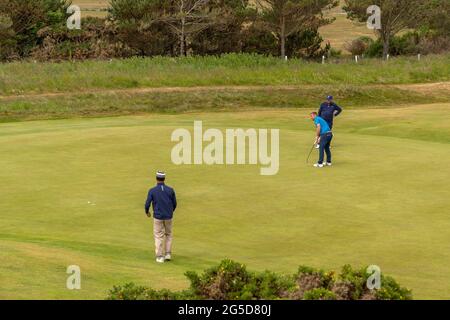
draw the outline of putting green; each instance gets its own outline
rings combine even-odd
[[[159,288],[182,289],[188,285],[182,273],[188,270],[201,270],[227,257],[247,264],[250,269],[293,273],[300,264],[333,269],[349,263],[356,266],[375,264],[413,291],[415,298],[450,298],[449,273],[450,263],[449,174],[450,104],[396,109],[374,109],[363,111],[346,111],[338,122],[334,145],[335,167],[320,170],[304,163],[313,137],[313,126],[302,111],[289,110],[281,111],[271,110],[246,112],[135,116],[129,117],[43,121],[0,124],[0,298],[32,298],[103,299],[112,286],[130,281]],[[177,128],[192,129],[194,120],[202,120],[206,128],[280,128],[280,170],[277,176],[260,176],[258,166],[176,166],[171,163],[171,132]],[[176,213],[174,261],[163,265],[154,264],[151,222],[143,213],[143,204],[157,168],[168,171],[168,184],[176,187],[180,206]],[[82,274],[82,291],[66,290],[66,267],[79,264]]]

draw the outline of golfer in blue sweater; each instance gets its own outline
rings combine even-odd
[[[327,101],[321,104],[318,112],[318,116],[325,120],[327,123],[331,131],[333,128],[334,122],[334,118],[338,116],[343,112],[342,108],[335,103],[334,100],[333,96],[329,95],[328,97],[327,95]],[[321,146],[317,145],[317,149],[321,148],[319,147]]]
[[[165,184],[166,175],[164,172],[158,171],[156,177],[157,182],[156,186],[149,190],[145,206],[145,212],[149,218],[151,217],[150,208],[153,207],[154,227],[155,248],[156,256],[156,261],[159,263],[163,263],[172,259],[171,253],[172,251],[172,242],[173,236],[172,232],[173,216],[177,206],[175,190]]]
[[[343,112],[342,108],[337,105],[334,101],[334,100],[333,96],[328,96],[326,102],[322,103],[318,112],[318,116],[325,120],[329,126],[331,131],[333,129],[334,119],[336,117]]]

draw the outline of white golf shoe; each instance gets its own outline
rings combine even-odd
[[[328,162],[323,164],[326,166],[332,166],[332,163]]]
[[[318,168],[322,168],[325,166],[322,164],[317,164],[319,163],[315,164],[314,163],[314,167]]]
[[[164,259],[166,260],[164,261],[171,261],[172,260],[171,255],[172,254],[166,254]]]
[[[164,263],[165,261],[164,257],[157,257],[156,260],[157,263]]]

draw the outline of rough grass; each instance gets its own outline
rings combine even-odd
[[[450,195],[446,185],[450,170],[444,163],[450,155],[449,103],[384,109],[348,110],[337,120],[334,146],[335,166],[319,172],[304,164],[313,136],[313,127],[303,111],[284,110],[140,116],[96,119],[78,119],[1,124],[0,137],[0,195],[0,298],[31,298],[104,299],[111,286],[131,281],[156,288],[184,289],[187,285],[184,275],[185,270],[202,270],[227,257],[247,264],[250,269],[289,273],[300,264],[329,269],[349,263],[356,266],[375,264],[413,291],[415,299],[448,298],[449,228],[448,210]],[[281,161],[279,176],[262,177],[255,166],[173,166],[170,160],[170,133],[178,127],[191,128],[194,120],[203,120],[205,128],[281,128]],[[150,221],[145,216],[142,208],[147,188],[153,184],[152,172],[162,168],[169,172],[169,184],[176,186],[180,204],[175,223],[174,262],[161,266],[154,263]],[[67,265],[80,265],[82,273],[82,291],[70,291],[65,288]],[[317,201],[325,187],[333,194],[329,201]]]
[[[133,58],[124,60],[72,62],[55,63],[36,63],[28,62],[5,64],[0,65],[0,94],[5,95],[52,92],[81,92],[85,90],[177,86],[183,87],[225,85],[303,85],[307,84],[334,85],[400,84],[433,82],[450,80],[450,55],[425,57],[420,62],[412,58],[400,58],[385,62],[378,60],[366,60],[359,64],[351,61],[324,65],[317,63],[310,63],[300,60],[291,60],[287,62],[274,58],[251,55],[238,55],[232,54],[221,57],[157,58]]]
[[[384,86],[315,86],[311,87],[278,88],[274,87],[237,87],[233,89],[219,88],[195,88],[186,91],[181,88],[174,90],[130,90],[86,93],[82,94],[42,95],[28,97],[4,99],[0,106],[0,122],[26,120],[110,116],[147,113],[180,113],[204,111],[242,111],[256,109],[279,108],[279,109],[296,108],[315,110],[326,95],[333,94],[338,102],[346,109],[353,108],[366,109],[374,105],[387,108],[410,105],[412,100],[416,104],[427,104],[441,102],[450,102],[450,94],[445,89],[422,92],[409,87],[400,88]]]

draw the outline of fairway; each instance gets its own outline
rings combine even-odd
[[[0,299],[86,299],[104,299],[112,286],[132,281],[157,288],[184,289],[188,285],[183,273],[189,270],[199,271],[225,258],[231,258],[248,265],[249,269],[293,273],[299,265],[336,269],[345,264],[360,266],[374,264],[412,290],[415,298],[449,298],[448,272],[450,265],[448,208],[450,204],[450,192],[448,187],[450,148],[450,103],[428,105],[410,105],[399,108],[389,107],[347,111],[337,122],[334,146],[335,167],[318,170],[304,163],[314,136],[314,129],[305,109],[270,109],[235,112],[129,116],[104,118],[37,121],[0,124],[0,284]],[[192,129],[194,120],[202,120],[205,128],[280,128],[280,170],[277,176],[259,176],[259,166],[176,166],[171,164],[171,133],[178,128]],[[168,185],[176,187],[179,204],[175,220],[174,262],[155,265],[151,221],[145,216],[143,206],[148,188],[153,185],[154,172],[159,169],[168,171]],[[79,264],[82,275],[82,291],[66,290],[66,267]]]

